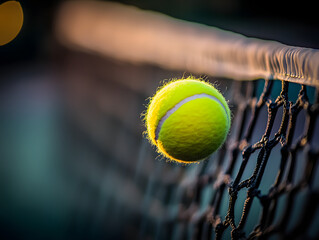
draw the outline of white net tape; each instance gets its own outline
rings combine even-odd
[[[178,20],[155,12],[145,11],[136,8],[115,3],[88,1],[76,1],[63,4],[57,18],[56,31],[58,39],[66,46],[77,49],[136,63],[145,63],[154,64],[169,69],[188,71],[195,73],[241,80],[251,80],[260,78],[285,80],[313,86],[319,86],[319,51],[314,49],[288,46],[274,41],[268,41],[252,38],[248,38],[242,35],[199,24]]]

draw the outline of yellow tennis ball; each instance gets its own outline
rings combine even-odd
[[[178,162],[189,163],[206,159],[223,144],[228,134],[231,123],[231,113],[226,101],[220,92],[210,84],[201,80],[190,78],[172,81],[160,89],[150,101],[145,117],[148,137],[153,144],[157,146],[159,152],[170,159]]]

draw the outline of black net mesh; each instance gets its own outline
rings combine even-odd
[[[252,239],[264,239],[274,235],[285,239],[292,238],[307,238],[318,236],[318,232],[310,227],[316,220],[318,202],[318,185],[316,185],[316,171],[318,152],[314,134],[318,112],[318,97],[311,103],[307,94],[307,87],[293,85],[294,90],[300,88],[298,96],[292,101],[288,99],[289,83],[282,80],[281,92],[274,98],[274,81],[265,81],[264,87],[260,96],[255,95],[260,87],[259,82],[237,82],[233,83],[230,102],[233,112],[233,126],[232,133],[227,142],[212,158],[198,169],[177,177],[168,184],[158,183],[163,192],[160,200],[166,204],[162,219],[154,221],[157,226],[156,239],[211,239],[212,235],[217,239]],[[261,191],[263,179],[273,183],[267,187],[265,182]],[[210,201],[205,203],[202,200],[209,195]],[[272,174],[264,173],[268,167]],[[261,112],[267,109],[267,114]],[[177,209],[173,212],[174,204]],[[296,132],[301,135],[295,137]],[[247,220],[252,215],[252,220]],[[297,210],[298,214],[293,212]]]
[[[168,162],[160,157],[141,133],[145,130],[140,114],[146,109],[147,97],[152,96],[163,79],[180,76],[184,73],[170,72],[157,68],[124,64],[82,54],[71,53],[65,59],[65,76],[64,81],[72,131],[69,164],[68,177],[72,180],[77,203],[72,224],[78,235],[71,234],[79,239],[170,239],[174,240],[191,239],[318,239],[319,217],[318,202],[319,176],[317,166],[319,133],[317,118],[318,114],[318,94],[314,87],[301,85],[285,81],[271,80],[242,81],[208,78],[211,82],[216,84],[228,101],[232,114],[232,127],[226,143],[206,161],[197,164],[185,165]]]
[[[214,208],[212,215],[212,222],[215,227],[216,236],[218,240],[227,227],[231,227],[231,235],[233,239],[261,237],[265,237],[278,232],[283,237],[303,235],[309,226],[317,207],[317,191],[313,186],[314,175],[318,153],[312,146],[312,140],[318,108],[317,104],[310,104],[305,86],[301,86],[298,98],[295,102],[288,101],[288,82],[282,82],[282,90],[279,96],[274,101],[269,98],[274,81],[266,81],[264,89],[258,100],[254,95],[248,100],[241,100],[242,96],[237,95],[236,102],[243,102],[237,108],[236,118],[241,122],[239,129],[243,129],[246,116],[247,108],[251,108],[252,112],[248,127],[245,131],[240,130],[232,146],[226,148],[231,154],[231,159],[222,181],[218,187],[218,191],[224,191],[227,187],[229,195],[229,206],[224,222],[218,216],[218,208]],[[275,180],[267,192],[263,193],[258,189],[264,175],[272,150],[279,144],[281,154],[280,161]],[[287,226],[291,217],[292,209],[297,191],[306,190],[306,197],[301,215],[293,228],[287,230]],[[261,206],[260,217],[255,229],[250,234],[243,231],[255,197]],[[252,134],[255,130],[260,111],[265,105],[268,111],[267,124],[264,132],[259,141],[255,143],[251,142]],[[306,118],[304,124],[304,131],[295,143],[293,141],[294,133],[297,125],[296,121],[301,110],[306,111]],[[239,222],[235,223],[235,206],[239,190],[247,193],[242,213],[236,213],[241,216]],[[294,179],[296,168],[297,156],[300,151],[305,151],[305,168],[299,180]],[[278,205],[278,199],[282,196],[287,196],[287,205],[280,214],[281,220],[277,223],[273,222]],[[249,161],[253,161],[255,166],[249,178],[244,179],[243,174]],[[279,108],[282,112],[279,130],[274,129],[274,122]],[[230,181],[236,160],[241,162],[239,171],[234,173],[234,179]],[[221,198],[216,198],[212,205],[217,205]],[[272,138],[271,132],[275,132]],[[250,95],[249,90],[246,97]],[[242,156],[238,156],[241,151]]]

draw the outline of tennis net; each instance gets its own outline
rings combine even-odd
[[[57,19],[56,34],[62,44],[73,51],[110,58],[143,66],[147,64],[169,70],[202,74],[221,81],[220,87],[229,101],[233,121],[230,135],[223,147],[206,162],[190,166],[182,166],[157,160],[147,141],[139,133],[137,137],[127,137],[130,133],[135,136],[140,128],[135,120],[131,122],[135,115],[127,107],[122,111],[105,103],[117,99],[112,87],[119,85],[118,96],[137,96],[137,101],[142,106],[144,99],[152,94],[147,82],[139,82],[116,78],[118,82],[94,84],[91,97],[104,102],[104,110],[109,116],[106,121],[110,128],[114,124],[125,131],[121,133],[121,150],[112,149],[113,137],[103,135],[103,124],[87,112],[81,110],[82,116],[76,115],[81,127],[94,141],[98,147],[112,153],[108,174],[117,176],[124,185],[132,187],[115,193],[110,190],[109,195],[117,194],[128,210],[124,213],[134,218],[132,225],[137,239],[248,239],[265,239],[276,237],[283,239],[316,239],[319,235],[319,194],[318,151],[319,71],[319,50],[289,46],[276,42],[252,38],[215,28],[174,19],[164,15],[118,4],[89,1],[85,2],[70,2],[63,5]],[[88,76],[106,76],[111,72],[103,69],[103,59],[89,66],[87,58],[82,56],[83,62],[74,65],[80,68],[83,64],[90,69]],[[134,78],[145,78],[154,76],[135,72]],[[139,145],[130,143],[138,139]],[[118,66],[119,71],[125,67]]]

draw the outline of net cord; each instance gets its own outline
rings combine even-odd
[[[315,49],[289,46],[278,42],[245,37],[239,34],[200,24],[180,20],[155,12],[147,11],[117,3],[89,1],[73,1],[62,4],[56,18],[56,36],[63,45],[73,49],[80,50],[135,63],[152,64],[168,69],[186,71],[194,73],[240,80],[269,79],[277,79],[319,87],[319,51]]]

